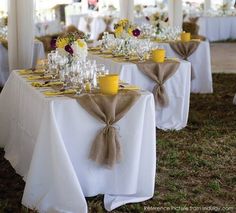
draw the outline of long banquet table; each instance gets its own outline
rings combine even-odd
[[[201,41],[198,47],[194,53],[188,58],[188,61],[191,62],[191,66],[193,67],[194,71],[195,77],[191,82],[191,92],[194,93],[213,93],[212,78],[211,63],[209,42],[207,41]],[[165,49],[167,57],[176,57],[181,58],[178,54],[173,51],[169,44],[170,43],[159,43],[159,46]]]
[[[236,39],[236,16],[218,16],[210,17],[204,16],[206,17],[200,17],[198,21],[199,29],[199,34],[204,36],[208,38],[209,41],[217,41],[231,39]]]
[[[0,86],[2,86],[4,85],[6,81],[9,76],[9,70],[8,55],[8,51],[0,42]],[[36,40],[34,44],[34,51],[32,63],[32,67],[34,67],[35,66],[38,59],[44,59],[45,57],[45,53],[43,43],[37,40]]]
[[[176,73],[169,79],[165,83],[165,88],[167,93],[169,97],[170,102],[168,106],[163,108],[156,103],[156,126],[161,129],[166,130],[172,129],[179,130],[183,128],[187,125],[189,110],[190,89],[191,71],[191,65],[189,62],[181,60],[180,62],[180,66]],[[89,59],[95,60],[99,63],[104,64],[111,73],[119,73],[120,79],[128,83],[140,86],[142,88],[147,90],[152,91],[155,85],[154,81],[153,81],[139,70],[136,64],[129,62],[121,62],[114,60],[116,59],[102,57],[104,56],[89,53]]]
[[[155,109],[153,95],[148,92],[142,91],[139,99],[122,119],[115,124],[119,130],[120,142],[123,149],[123,154],[121,162],[115,165],[113,169],[109,169],[99,166],[92,161],[88,159],[88,153],[92,142],[96,134],[104,125],[85,111],[75,99],[64,97],[46,97],[41,93],[41,89],[36,89],[23,77],[19,75],[17,71],[13,71],[0,95],[0,147],[5,147],[5,158],[9,160],[16,172],[22,176],[26,182],[22,203],[28,207],[43,212],[60,212],[83,213],[87,212],[87,206],[85,198],[101,194],[105,194],[104,198],[105,208],[109,211],[127,203],[140,202],[151,198],[154,193],[156,162],[156,146]]]

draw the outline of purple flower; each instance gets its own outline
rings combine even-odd
[[[73,49],[72,48],[69,44],[65,46],[65,52],[66,50],[69,54],[73,55]]]
[[[141,31],[140,30],[136,28],[136,29],[132,31],[133,35],[133,36],[138,37],[140,35]]]
[[[52,38],[51,43],[50,41],[51,47],[52,49],[56,49],[56,44],[57,38]]]

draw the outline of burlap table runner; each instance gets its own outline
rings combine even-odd
[[[105,31],[106,32],[107,32],[111,31],[110,27],[111,29],[111,25],[114,19],[113,18],[109,16],[105,16],[103,19],[104,22],[106,26]]]
[[[197,49],[200,43],[201,42],[193,41],[188,42],[184,42],[178,41],[180,42],[170,42],[169,44],[173,51],[178,54],[181,58],[188,61],[188,57],[192,55]],[[195,77],[194,69],[193,68],[191,64],[191,78],[194,79]]]
[[[7,49],[8,49],[8,41],[5,39],[0,39],[0,42],[3,46],[4,47]]]
[[[167,60],[163,63],[156,63],[150,60],[143,62],[135,62],[140,70],[144,73],[151,79],[156,82],[156,86],[154,87],[153,92],[155,99],[156,103],[157,101],[161,107],[167,107],[169,103],[169,99],[165,89],[164,84],[171,76],[173,76],[178,69],[180,64],[178,61],[172,60]]]
[[[121,159],[121,148],[117,134],[117,130],[114,124],[120,120],[129,110],[133,106],[140,96],[139,92],[131,91],[126,92],[120,92],[116,95],[91,94],[83,94],[77,97],[74,97],[86,111],[98,120],[106,125],[97,135],[93,143],[89,154],[89,158],[102,165],[104,165],[110,168],[117,162]]]

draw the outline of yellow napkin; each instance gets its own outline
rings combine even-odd
[[[131,85],[127,84],[128,85],[124,85],[118,89],[123,91],[126,90],[124,91],[129,90],[140,90],[140,87],[139,87],[135,85]]]
[[[166,58],[165,61],[179,61],[179,59],[174,57],[172,58]]]
[[[44,95],[49,96],[55,96],[69,94],[74,94],[77,92],[73,89],[69,89],[61,92],[59,91],[47,91],[43,92]]]
[[[102,48],[100,47],[93,47],[89,48],[89,51],[98,51]]]
[[[33,71],[31,70],[21,70],[17,72],[21,75],[39,74],[44,74],[45,71],[43,70],[39,70],[41,69]]]
[[[47,87],[55,85],[61,85],[64,83],[62,82],[53,82],[45,83],[37,82],[33,82],[30,84],[34,87]]]
[[[115,56],[111,55],[102,55],[102,57],[107,58],[113,58]]]
[[[45,80],[50,79],[53,77],[49,76],[30,76],[26,78],[29,80]]]

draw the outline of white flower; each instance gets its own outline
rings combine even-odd
[[[88,54],[88,48],[86,43],[83,39],[79,39],[73,43],[72,46],[73,51],[75,56],[77,56],[79,60],[85,60]]]

